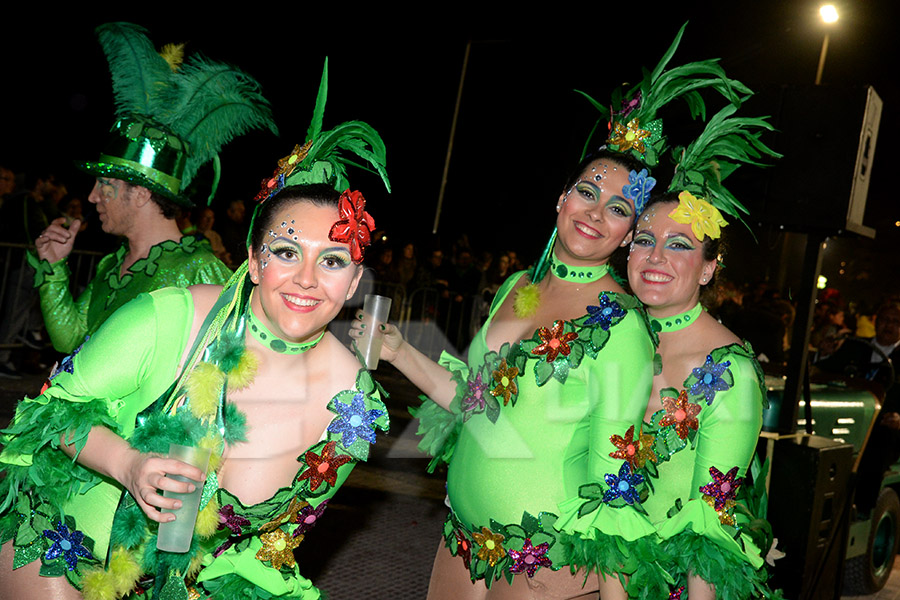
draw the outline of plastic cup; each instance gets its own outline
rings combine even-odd
[[[372,294],[367,294],[364,299],[363,313],[364,313],[362,321],[365,325],[362,337],[358,340],[356,345],[367,369],[372,370],[377,369],[383,341],[383,333],[379,327],[388,321],[392,302],[391,298]]]
[[[166,476],[176,480],[195,484],[195,492],[183,494],[164,490],[162,495],[167,498],[175,498],[181,500],[182,506],[178,509],[162,509],[162,513],[173,513],[176,517],[174,521],[159,524],[157,549],[162,551],[178,553],[187,552],[190,548],[197,517],[201,495],[205,481],[195,481],[180,475],[168,474]],[[168,457],[194,466],[205,472],[207,468],[210,455],[209,449],[170,444]]]

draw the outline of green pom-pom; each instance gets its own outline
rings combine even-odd
[[[165,413],[154,413],[148,416],[140,426],[136,428],[129,441],[132,447],[142,452],[154,452],[166,454],[171,443],[189,446],[195,445],[194,440],[201,439],[207,431],[203,424],[187,410],[181,410],[178,414],[173,416]]]
[[[231,444],[242,442],[247,442],[246,431],[246,416],[232,403],[225,403],[225,426],[224,439],[226,443]]]
[[[534,315],[540,304],[540,290],[537,285],[532,283],[520,288],[516,291],[513,306],[514,312],[518,318],[526,318]]]
[[[186,384],[190,410],[197,418],[208,419],[215,416],[218,406],[219,397],[225,381],[225,375],[221,369],[212,363],[200,362],[194,369],[188,379]]]
[[[228,373],[228,383],[230,388],[237,390],[245,388],[252,382],[256,375],[258,367],[258,358],[251,350],[247,350],[242,355],[236,365],[231,369],[225,369],[224,365],[222,368]]]
[[[116,512],[110,534],[111,546],[121,546],[127,549],[135,548],[141,544],[148,532],[147,527],[147,518],[138,505],[132,502],[123,502]]]
[[[226,334],[223,332],[220,334],[214,350],[211,354],[210,359],[218,364],[223,372],[229,373],[237,367],[241,361],[244,354],[245,342],[242,336],[235,335],[236,332]]]

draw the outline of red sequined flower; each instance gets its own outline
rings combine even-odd
[[[466,538],[465,534],[458,530],[454,531],[457,544],[457,555],[463,559],[466,569],[470,569],[471,555],[471,542]]]
[[[340,219],[332,227],[329,234],[329,240],[350,244],[351,257],[354,262],[359,263],[363,260],[363,249],[371,242],[371,233],[375,228],[374,219],[365,210],[365,200],[361,192],[347,189],[340,197],[339,210]]]
[[[321,455],[317,455],[312,449],[305,454],[305,461],[309,468],[298,477],[298,481],[302,480],[309,479],[310,490],[315,491],[323,481],[332,486],[336,485],[337,470],[339,467],[351,461],[351,457],[347,455],[335,455],[336,442],[330,441],[323,447]]]
[[[690,403],[686,391],[682,390],[676,399],[666,397],[661,400],[666,413],[659,422],[660,427],[665,427],[670,425],[674,425],[676,432],[681,439],[685,439],[688,435],[690,429],[697,430],[699,425],[696,415],[700,412],[702,406]]]
[[[563,333],[564,321],[558,319],[549,330],[543,326],[538,330],[538,334],[543,343],[534,348],[531,352],[536,355],[546,355],[547,362],[553,362],[560,353],[567,357],[570,353],[571,349],[568,342],[577,339],[578,334],[574,332]]]

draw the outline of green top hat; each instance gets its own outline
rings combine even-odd
[[[183,60],[183,45],[168,45],[159,54],[142,27],[127,23],[109,23],[96,28],[97,36],[110,66],[116,109],[116,119],[105,147],[98,161],[77,163],[80,169],[96,176],[108,176],[142,186],[185,207],[193,205],[184,193],[200,166],[209,161],[213,162],[215,176],[209,200],[213,198],[219,177],[218,151],[232,139],[252,129],[266,128],[277,134],[268,102],[259,91],[260,86],[252,77],[234,67],[195,55]]]

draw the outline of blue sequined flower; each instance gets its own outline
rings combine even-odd
[[[634,202],[636,216],[642,212],[650,195],[650,191],[656,186],[656,178],[650,177],[647,169],[642,169],[640,172],[630,171],[629,176],[629,184],[622,187],[624,197]]]
[[[366,410],[362,392],[353,397],[350,405],[335,400],[334,405],[339,417],[329,425],[328,432],[341,434],[344,447],[349,447],[359,438],[371,443],[376,441],[374,429],[376,426],[375,421],[385,413],[378,409]]]
[[[644,479],[642,475],[637,473],[632,473],[631,467],[628,462],[623,462],[618,474],[607,473],[604,477],[609,488],[603,495],[602,501],[608,503],[620,497],[628,504],[632,504],[639,500],[639,493],[637,487],[643,483]]]
[[[70,533],[68,528],[63,522],[58,522],[55,530],[44,530],[43,535],[53,542],[45,554],[45,560],[52,560],[63,556],[69,571],[74,570],[78,562],[79,557],[91,559],[94,558],[89,550],[82,545],[84,535],[82,531],[74,530]]]
[[[585,325],[592,325],[599,324],[603,330],[608,331],[611,325],[612,319],[622,317],[627,313],[617,302],[610,300],[607,294],[602,294],[599,299],[599,306],[587,306],[586,309],[590,316],[585,322]]]
[[[730,361],[725,361],[721,363],[717,364],[713,362],[712,357],[708,355],[705,363],[702,367],[694,368],[691,373],[697,380],[690,388],[691,395],[703,395],[708,405],[712,403],[716,393],[720,391],[728,390],[731,386],[722,379],[722,375],[730,365]]]
[[[66,372],[70,374],[74,374],[74,367],[73,360],[76,355],[80,352],[84,345],[83,343],[73,350],[71,354],[62,359],[59,365],[51,374],[48,379],[52,380],[62,372]],[[86,336],[85,341],[89,340],[91,336]]]

